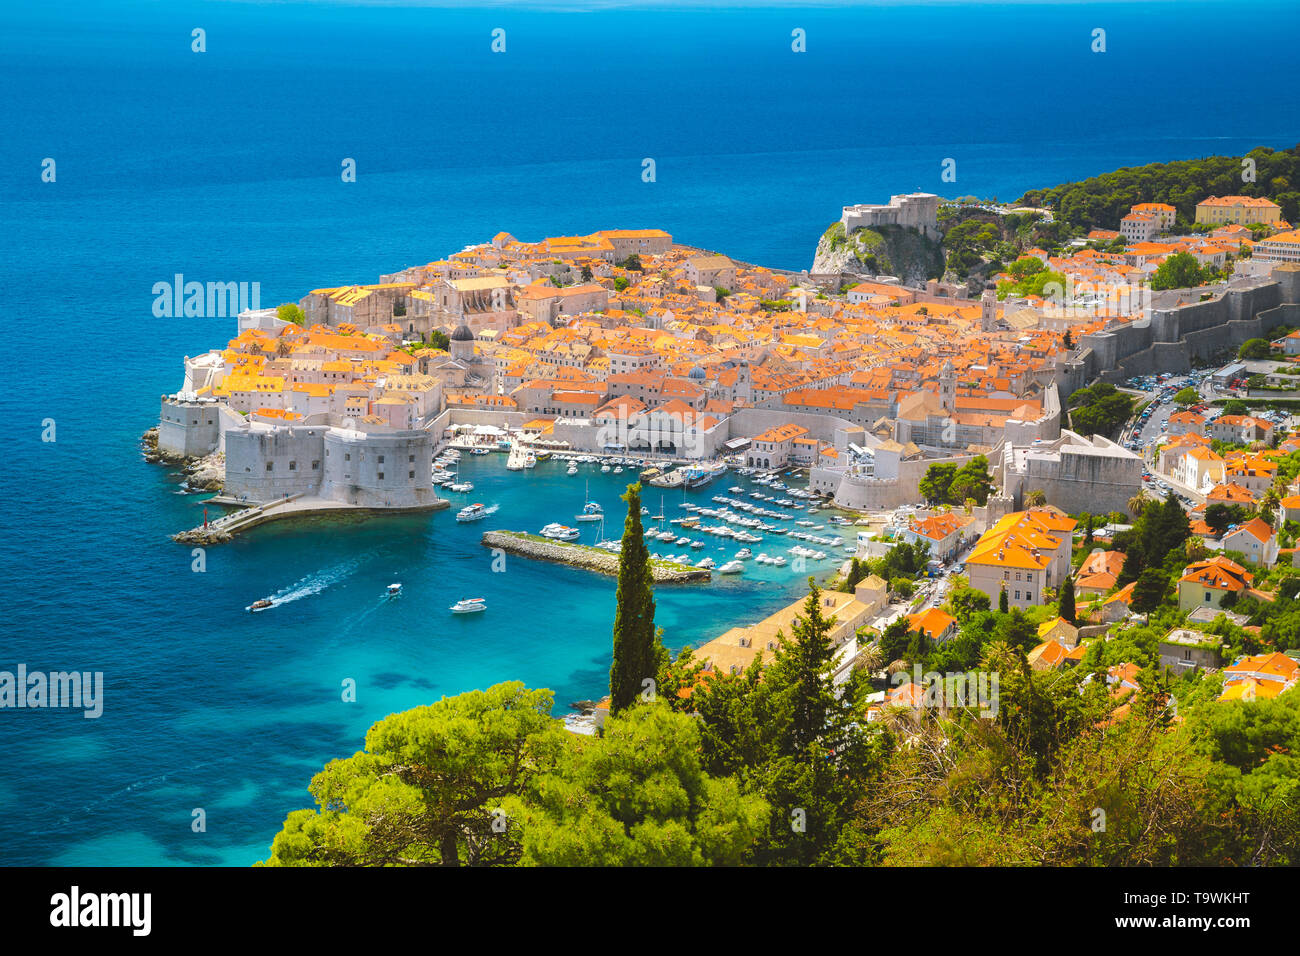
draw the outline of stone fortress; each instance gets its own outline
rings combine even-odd
[[[1165,307],[1153,306],[1149,319],[1129,323],[1115,322],[1102,331],[1081,336],[1079,350],[1061,385],[1066,396],[1096,378],[1114,383],[1155,372],[1188,372],[1193,359],[1208,360],[1227,350],[1235,350],[1249,338],[1267,338],[1271,330],[1283,325],[1300,326],[1300,263],[1276,264],[1268,277],[1236,280],[1225,290],[1204,301]]]
[[[841,222],[847,235],[856,229],[887,225],[907,226],[916,229],[928,238],[940,239],[937,221],[937,214],[941,199],[937,194],[919,193],[892,195],[888,204],[860,204],[843,207]]]

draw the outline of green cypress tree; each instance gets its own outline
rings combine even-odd
[[[1058,604],[1058,615],[1073,624],[1076,617],[1075,595],[1073,579],[1067,574],[1061,586]]]
[[[1002,613],[1008,613],[1009,606],[1009,602],[1006,588],[1003,587],[1000,592],[999,601],[999,611]]]
[[[611,713],[617,713],[634,703],[644,689],[643,680],[656,679],[665,656],[655,631],[654,620],[655,609],[648,549],[642,535],[640,483],[629,485],[623,499],[629,504],[620,553],[613,639],[613,660],[610,672]]]

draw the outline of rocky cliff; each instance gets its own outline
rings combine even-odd
[[[912,228],[896,226],[881,226],[869,229],[857,229],[846,236],[843,224],[837,221],[821,236],[816,251],[811,272],[821,274],[843,272],[895,276],[906,285],[921,286],[930,278],[941,278],[944,270],[944,255],[940,242],[927,238]]]

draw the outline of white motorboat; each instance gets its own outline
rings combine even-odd
[[[743,561],[749,559],[753,556],[752,551],[748,548],[742,548],[735,554],[735,559]]]
[[[550,523],[541,529],[540,534],[545,537],[562,541],[570,541],[577,540],[580,536],[580,530],[562,525],[558,523]]]
[[[733,560],[725,564],[718,568],[719,574],[737,574],[743,572],[744,566],[742,562]]]
[[[706,557],[696,563],[695,567],[698,568],[711,570],[717,565],[711,557]]]
[[[464,614],[480,612],[486,610],[486,603],[484,598],[472,598],[468,599],[462,599],[450,607],[451,613],[460,614]]]
[[[496,507],[486,508],[480,503],[474,503],[462,509],[457,513],[456,518],[457,522],[470,522],[484,519],[490,514],[496,512]]]
[[[398,596],[402,591],[402,587],[401,583],[391,583],[386,590],[386,595],[389,597]]]
[[[781,556],[777,556],[769,560],[771,564],[778,567],[784,567],[787,563],[786,557]]]
[[[576,463],[571,462],[565,473],[569,476],[577,475],[578,469]]]
[[[606,465],[602,465],[601,470],[602,473],[608,473],[612,470],[608,464],[604,464]]]

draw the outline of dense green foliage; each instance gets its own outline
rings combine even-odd
[[[304,326],[305,322],[305,314],[299,305],[295,303],[283,303],[276,308],[277,319],[300,326]]]
[[[1180,252],[1170,256],[1158,266],[1151,279],[1150,285],[1153,290],[1163,290],[1195,287],[1211,280],[1218,273],[1211,267],[1201,267],[1197,259],[1189,253]]]
[[[1077,390],[1069,397],[1069,414],[1072,430],[1084,435],[1094,434],[1113,437],[1121,425],[1130,419],[1133,413],[1134,398],[1109,383],[1099,382],[1090,387]]]
[[[999,298],[1032,296],[1060,299],[1065,295],[1067,280],[1063,274],[1049,270],[1038,257],[1027,257],[1015,261],[1007,270],[1013,278],[998,284],[997,293]]]
[[[1269,198],[1280,205],[1283,219],[1295,223],[1300,213],[1300,146],[1283,151],[1259,147],[1245,154],[1255,162],[1255,182],[1243,182],[1243,157],[1219,156],[1124,168],[1081,181],[1026,193],[1021,202],[1028,205],[1051,207],[1060,219],[1079,228],[1118,229],[1119,221],[1136,203],[1159,202],[1175,205],[1179,225],[1186,226],[1194,221],[1196,204],[1209,196],[1242,195]]]
[[[953,463],[937,463],[929,466],[918,487],[922,496],[932,505],[943,504],[961,505],[971,498],[981,507],[985,504],[993,486],[987,458],[983,455],[978,455],[959,468]]]
[[[1238,353],[1239,358],[1250,360],[1267,359],[1271,356],[1270,343],[1266,340],[1259,337],[1245,340],[1241,346]]]

